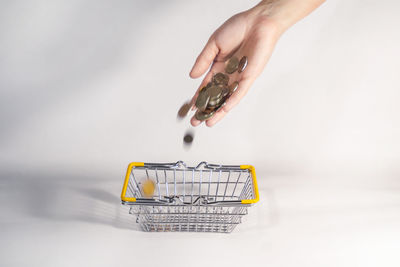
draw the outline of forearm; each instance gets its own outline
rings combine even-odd
[[[251,13],[253,15],[260,16],[264,17],[276,24],[280,31],[283,32],[287,29],[306,16],[322,4],[326,0],[264,0],[247,12]]]

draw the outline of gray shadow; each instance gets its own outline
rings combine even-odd
[[[139,227],[135,224],[136,217],[129,214],[129,208],[122,205],[119,196],[123,179],[110,179],[105,177],[93,176],[85,176],[73,174],[55,174],[35,172],[27,173],[0,171],[0,193],[11,202],[7,203],[2,203],[0,206],[5,205],[11,205],[11,214],[2,214],[13,220],[16,218],[28,219],[40,219],[48,221],[60,221],[64,222],[73,221],[79,221],[90,223],[101,224],[121,229],[139,230]]]
[[[114,178],[105,175],[66,173],[55,173],[35,171],[31,172],[10,170],[0,170],[0,194],[6,199],[12,200],[8,203],[0,203],[1,210],[7,205],[11,205],[11,213],[6,211],[5,216],[17,221],[21,220],[28,222],[33,219],[65,223],[72,222],[83,222],[93,224],[100,224],[120,229],[128,230],[141,231],[140,227],[136,222],[136,216],[129,214],[129,207],[122,205],[120,199],[123,180],[122,176]],[[279,212],[275,199],[274,188],[263,186],[263,180],[259,180],[261,195],[260,202],[249,208],[249,215],[245,216],[244,226],[250,232],[260,227],[271,228],[279,224]]]

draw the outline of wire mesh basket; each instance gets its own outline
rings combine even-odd
[[[130,206],[130,214],[136,215],[136,221],[144,231],[179,231],[202,232],[231,232],[241,221],[242,216],[247,214],[248,207],[259,200],[255,169],[250,165],[219,165],[202,162],[195,167],[190,167],[181,161],[174,163],[131,163],[128,167],[121,195],[122,204]],[[143,190],[144,183],[149,180],[154,181],[154,193],[148,197]]]

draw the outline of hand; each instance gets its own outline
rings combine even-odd
[[[226,102],[225,106],[220,109],[215,115],[206,121],[206,125],[211,127],[223,118],[245,95],[254,81],[261,73],[270,57],[279,35],[279,32],[276,25],[265,16],[256,16],[250,12],[243,12],[232,17],[213,33],[205,47],[198,57],[190,74],[191,78],[197,78],[205,73],[212,63],[211,69],[205,77],[199,88],[200,89],[209,82],[214,74],[220,72],[224,72],[225,62],[228,58],[234,55],[240,59],[243,55],[248,57],[248,64],[245,70],[241,73],[236,72],[230,76],[230,82],[239,81],[239,87]],[[201,123],[194,116],[191,120],[191,125],[196,126]],[[194,103],[199,91],[198,89],[191,102]]]
[[[239,87],[230,97],[222,108],[206,121],[206,125],[210,127],[214,125],[218,122],[234,107],[235,107],[246,94],[255,80],[262,72],[271,55],[275,45],[280,36],[287,28],[306,15],[321,4],[324,0],[306,0],[298,1],[276,0],[263,1],[258,5],[251,9],[233,16],[212,34],[203,50],[198,57],[190,73],[191,78],[197,78],[201,76],[211,67],[209,71],[203,80],[199,88],[192,99],[192,104],[194,104],[200,89],[207,84],[215,73],[224,72],[225,66],[225,61],[234,55],[239,59],[243,56],[247,56],[248,61],[247,68],[241,73],[236,72],[230,76],[230,82],[239,81]],[[193,116],[190,123],[194,126],[198,126],[201,122]]]

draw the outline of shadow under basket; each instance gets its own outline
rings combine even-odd
[[[259,200],[258,190],[254,166],[248,165],[219,165],[202,162],[195,167],[188,167],[182,160],[175,163],[148,163],[134,162],[129,164],[121,195],[122,204],[130,206],[130,213],[137,217],[136,221],[144,231],[155,231],[168,232],[172,231],[201,232],[219,232],[230,233],[241,221],[242,216],[247,215],[247,209]],[[146,195],[143,191],[144,182],[151,180],[155,190],[151,196]]]

